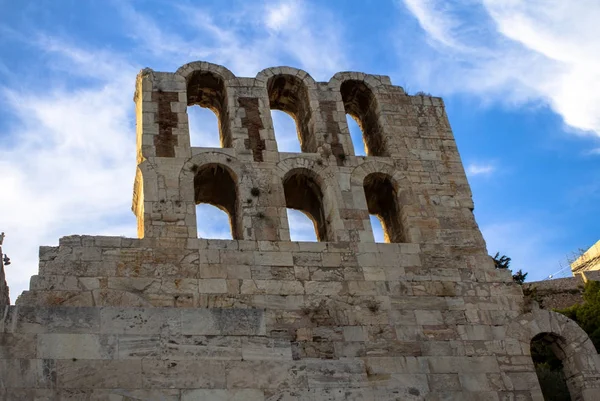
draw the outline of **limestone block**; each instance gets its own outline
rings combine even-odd
[[[203,401],[207,400],[216,401],[265,401],[265,396],[263,390],[253,389],[240,389],[218,390],[196,389],[198,390],[186,390],[182,391],[181,401]]]
[[[201,309],[197,310],[191,309],[185,309],[181,311],[181,333],[185,335],[266,335],[264,315],[263,310],[253,309]]]
[[[142,334],[136,335],[124,335],[122,334],[118,336],[118,344],[117,348],[118,352],[118,359],[129,359],[152,358],[159,358],[162,356],[163,352],[161,344],[160,337],[156,335],[146,335]]]
[[[285,340],[284,340],[251,337],[242,339],[242,356],[243,360],[275,360],[292,361],[292,350],[290,342]]]
[[[121,308],[105,307],[100,309],[100,332],[108,334],[149,334],[172,333],[181,333],[181,312],[175,309],[161,308]]]
[[[242,360],[242,338],[237,336],[211,336],[189,335],[175,335],[167,338],[161,338],[160,344],[160,354],[154,357],[159,359],[180,360]]]
[[[56,360],[56,383],[61,388],[80,388],[84,389],[89,388],[141,388],[142,384],[142,364],[140,360],[90,360],[68,359]]]
[[[83,334],[69,334],[63,333],[59,334],[53,333],[43,333],[37,335],[37,358],[44,359],[66,359],[70,358],[83,359],[112,359],[116,356],[117,346],[117,337],[113,335]]]
[[[0,328],[3,328],[5,332],[14,333],[79,333],[98,332],[100,327],[100,314],[98,309],[92,308],[58,307],[20,307],[12,306],[7,308],[7,313],[4,314],[4,320],[1,321]]]
[[[222,389],[226,387],[226,367],[225,362],[220,361],[202,360],[165,360],[141,359],[142,379],[142,386],[147,389],[156,388],[178,388],[182,389],[213,388]]]
[[[35,334],[15,333],[0,333],[0,359],[32,359],[36,358],[37,344],[37,338]]]
[[[307,388],[306,367],[292,362],[278,361],[236,361],[227,363],[227,388],[233,389],[246,388],[273,389],[292,389]]]

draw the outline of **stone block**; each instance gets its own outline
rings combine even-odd
[[[142,387],[142,362],[139,360],[91,360],[63,359],[56,361],[56,379],[57,385],[61,388],[77,388],[81,389],[96,388],[115,388],[134,389]]]
[[[266,335],[266,330],[264,316],[264,311],[256,309],[183,309],[181,312],[181,333],[185,335]]]
[[[226,367],[225,362],[220,361],[198,360],[166,360],[144,359],[141,362],[141,368],[142,386],[147,389],[158,388],[201,389],[222,389],[226,387]]]
[[[70,358],[81,359],[113,359],[117,353],[117,337],[113,335],[85,334],[48,333],[42,333],[37,335],[37,358],[42,359],[66,359]]]

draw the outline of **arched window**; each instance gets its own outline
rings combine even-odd
[[[531,340],[531,355],[533,360],[540,385],[545,400],[564,401],[572,401],[563,365],[565,354],[562,348],[561,339],[557,336],[550,333],[540,333]]]
[[[227,109],[227,99],[225,86],[222,78],[210,72],[205,72],[197,71],[192,73],[187,82],[187,102],[188,106],[192,106],[196,105],[211,110],[217,118],[217,127],[214,123],[215,120],[204,111],[196,110],[188,108],[191,141],[193,139],[192,146],[196,143],[205,147],[213,147],[216,143],[216,138],[214,134],[218,125],[219,140],[222,147],[232,147],[232,140],[229,123],[229,117]]]
[[[201,203],[196,206],[196,219],[198,231],[198,237],[208,239],[233,239],[232,235],[230,218],[227,212],[217,207],[207,203]]]
[[[301,148],[297,133],[297,124],[292,116],[280,110],[271,110],[271,113],[278,151],[283,152],[298,153],[302,151]]]
[[[359,146],[356,140],[353,138],[354,145],[356,154],[361,154],[360,148],[364,147],[367,155],[376,156],[387,156],[387,152],[385,148],[383,130],[379,121],[379,110],[376,98],[373,93],[364,82],[356,80],[346,80],[341,85],[340,90],[346,113],[356,121],[362,132],[364,145]]]
[[[311,219],[314,226],[314,230],[318,241],[327,241],[331,239],[326,215],[324,209],[324,202],[323,193],[320,185],[310,170],[300,169],[294,169],[287,174],[283,183],[287,209],[295,209],[302,212]],[[293,223],[290,219],[288,214],[288,222]]]
[[[194,182],[195,204],[208,204],[216,207],[228,214],[232,239],[242,239],[241,230],[241,225],[239,221],[237,188],[235,175],[226,167],[219,164],[208,164],[197,168],[195,172]],[[223,227],[219,226],[210,227],[212,218],[203,221],[198,218],[198,233],[211,233],[223,231]],[[222,235],[211,236],[213,238],[222,237]]]
[[[316,242],[318,239],[315,229],[315,224],[311,217],[304,212],[289,208],[287,210],[289,230],[290,230],[290,237],[291,241]]]
[[[280,110],[290,115],[296,121],[296,126],[297,134],[302,152],[308,152],[313,153],[317,151],[317,146],[312,125],[312,119],[308,91],[305,84],[298,78],[294,76],[285,74],[271,77],[268,81],[267,86],[271,110]],[[286,142],[288,138],[281,138],[281,135],[278,141]],[[272,114],[274,119],[279,118]]]
[[[381,173],[372,173],[365,178],[363,183],[369,214],[376,216],[380,221],[383,228],[384,238],[384,242],[398,243],[406,241],[401,219],[400,210],[398,203],[397,191],[390,177]]]

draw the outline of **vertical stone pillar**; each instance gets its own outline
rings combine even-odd
[[[185,80],[177,74],[156,72],[145,68],[138,74],[135,98],[137,119],[137,156],[138,166],[134,187],[133,210],[138,219],[138,237],[164,237],[187,238],[196,236],[195,207],[192,201],[182,199],[179,182],[179,174],[185,161],[191,157],[189,130],[187,115],[187,100]]]

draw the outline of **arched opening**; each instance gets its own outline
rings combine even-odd
[[[565,356],[559,337],[550,333],[540,333],[531,340],[531,354],[544,399],[547,401],[572,401],[563,364]]]
[[[210,72],[205,72],[197,71],[191,74],[187,82],[187,102],[188,106],[192,106],[196,105],[211,110],[217,118],[217,124],[219,135],[219,140],[221,147],[232,147],[232,140],[229,123],[229,117],[227,109],[227,99],[225,86],[222,78]],[[216,143],[214,119],[205,111],[195,110],[195,108],[188,107],[188,113],[190,125],[190,134],[192,142],[192,146],[196,145],[195,141],[200,139],[199,145],[213,144]],[[206,137],[212,133],[214,136]],[[193,129],[194,135],[191,134]]]
[[[370,215],[370,221],[374,237],[375,242],[380,243],[382,243],[386,242],[385,239],[385,232],[383,223],[381,219],[376,215]]]
[[[356,119],[349,114],[346,114],[346,119],[348,126],[351,138],[354,148],[356,156],[367,156],[367,147],[364,141],[364,137],[360,126]]]
[[[308,91],[305,84],[298,78],[294,76],[285,74],[271,77],[267,83],[267,88],[271,109],[283,111],[292,116],[296,123],[296,130],[302,152],[308,152],[313,153],[317,151],[317,146],[312,126],[312,121]],[[278,116],[272,114],[275,120]]]
[[[383,230],[383,242],[394,243],[405,242],[405,237],[403,229],[398,201],[397,191],[390,177],[381,173],[373,173],[364,178],[363,183],[369,214],[376,216],[381,223]]]
[[[188,118],[190,137],[191,146],[206,147],[216,148],[221,146],[219,130],[219,123],[218,118],[214,112],[207,108],[192,106],[188,108]]]
[[[293,117],[287,113],[279,110],[271,110],[274,131],[278,149],[281,152],[290,152],[297,153],[301,152],[300,142],[298,141],[297,126]]]
[[[289,208],[287,210],[288,221],[291,241],[316,242],[318,241],[313,220],[305,213],[301,211]]]
[[[287,209],[294,209],[302,212],[312,220],[315,233],[318,241],[326,241],[330,240],[330,236],[327,219],[324,211],[323,196],[320,184],[315,180],[311,171],[303,169],[295,169],[288,173],[284,179],[283,183]],[[288,215],[289,224],[293,223]]]
[[[226,211],[207,203],[202,203],[197,205],[196,206],[196,218],[199,238],[212,239],[233,239],[232,235],[230,218]]]
[[[346,113],[352,117],[356,121],[362,132],[362,135],[367,154],[373,156],[387,156],[383,134],[383,130],[379,121],[379,111],[377,101],[373,93],[364,82],[356,80],[347,80],[342,83],[340,90]],[[359,154],[363,144],[360,144],[353,138],[355,153]]]
[[[195,172],[194,185],[195,202],[197,205],[202,204],[208,204],[218,208],[228,214],[231,234],[231,239],[242,239],[238,213],[238,201],[236,179],[235,175],[226,167],[219,164],[209,164],[197,168]],[[205,221],[198,220],[198,232],[208,233],[223,230],[219,227],[206,227],[207,223],[209,226],[213,220],[210,219]]]

